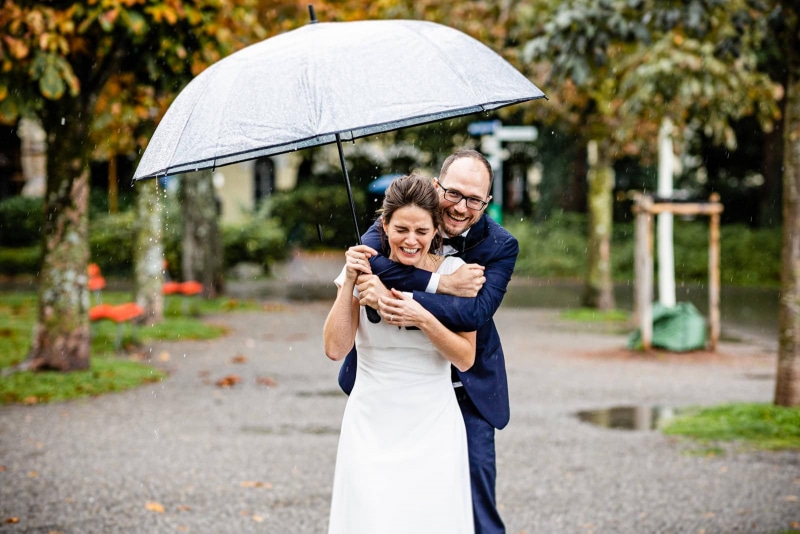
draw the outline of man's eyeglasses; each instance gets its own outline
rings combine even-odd
[[[444,193],[444,199],[455,204],[459,204],[462,200],[466,200],[466,206],[470,209],[477,211],[481,210],[489,203],[476,197],[465,197],[461,192],[446,188],[437,181],[438,184]]]

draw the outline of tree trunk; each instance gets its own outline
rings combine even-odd
[[[209,170],[181,176],[182,208],[184,224],[182,254],[182,274],[184,280],[198,280],[203,286],[203,294],[205,298],[215,297],[222,288],[222,241],[218,223],[219,211],[213,185],[213,172]]]
[[[800,400],[800,74],[800,56],[795,45],[787,50],[788,60],[787,64],[790,70],[786,94],[787,98],[784,128],[783,223],[782,265],[781,296],[779,306],[779,340],[776,385],[774,403],[783,406],[800,406]]]
[[[583,298],[584,305],[601,310],[613,310],[615,306],[611,273],[611,234],[613,222],[613,198],[614,170],[607,157],[607,150],[598,151],[598,143],[591,140],[587,149],[589,168],[587,172],[588,190],[588,261],[587,278]]]
[[[89,253],[88,226],[89,170],[87,151],[84,146],[86,137],[86,118],[81,116],[80,106],[69,107],[65,105],[60,120],[44,125],[49,137],[49,153],[47,169],[47,187],[44,204],[43,241],[43,260],[39,276],[39,302],[38,315],[33,334],[33,340],[27,363],[30,368],[36,370],[49,369],[63,371],[87,369],[90,364],[90,332],[88,315],[89,299],[87,270]]]
[[[164,300],[162,290],[164,275],[164,250],[162,236],[162,217],[163,203],[159,196],[158,180],[147,180],[136,185],[137,199],[136,203],[137,215],[136,219],[137,223],[136,244],[134,251],[135,279],[136,285],[135,300],[144,310],[143,322],[148,325],[153,325],[163,321]]]

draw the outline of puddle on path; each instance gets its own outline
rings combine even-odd
[[[575,413],[579,420],[604,428],[642,431],[655,430],[665,422],[678,414],[679,410],[670,407],[630,406],[619,406],[602,409],[582,411]]]

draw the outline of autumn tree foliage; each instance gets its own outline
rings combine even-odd
[[[44,202],[43,261],[39,276],[39,312],[28,363],[32,369],[80,370],[89,367],[88,293],[87,289],[89,161],[93,157],[136,150],[145,145],[154,125],[174,95],[193,77],[210,64],[265,34],[257,19],[254,0],[104,0],[41,2],[5,0],[0,10],[0,120],[13,125],[21,116],[39,117],[48,135],[47,189]]]
[[[541,83],[551,97],[551,106],[538,110],[545,122],[555,122],[572,131],[581,142],[598,148],[589,175],[589,241],[586,304],[605,309],[613,303],[610,252],[610,233],[614,162],[624,157],[653,158],[659,125],[666,117],[677,125],[677,132],[697,131],[732,149],[737,145],[731,122],[746,116],[757,116],[766,129],[777,116],[775,86],[757,66],[757,52],[752,45],[759,39],[743,21],[755,14],[744,1],[699,0],[695,2],[637,0],[610,2],[603,0],[573,0],[537,3],[526,15],[531,25],[531,36],[523,46],[522,56],[526,70],[544,77]]]

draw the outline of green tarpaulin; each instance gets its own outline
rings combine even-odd
[[[672,307],[666,307],[658,303],[653,304],[653,313],[652,346],[676,352],[684,352],[706,348],[707,332],[705,319],[691,303],[681,302]],[[628,347],[632,349],[642,349],[641,331],[637,329],[628,339]]]

